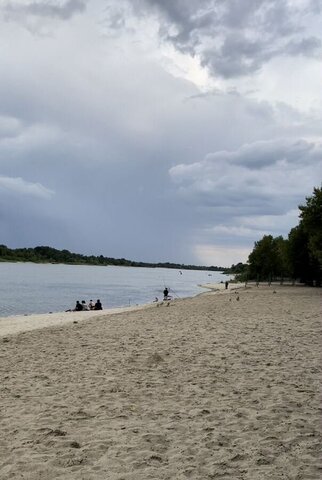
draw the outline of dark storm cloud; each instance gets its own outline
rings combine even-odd
[[[61,2],[54,0],[44,2],[38,1],[30,2],[26,4],[22,4],[18,2],[9,2],[5,3],[1,10],[3,13],[6,20],[14,21],[22,19],[27,16],[47,18],[57,18],[63,20],[68,20],[74,15],[82,12],[85,10],[86,6],[85,0],[66,0]]]
[[[284,0],[250,0],[246,2],[238,0],[207,0],[186,2],[182,0],[132,0],[133,6],[139,6],[141,14],[146,14],[146,9],[160,16],[161,20],[160,33],[166,41],[173,43],[181,52],[188,52],[193,55],[199,55],[202,65],[208,67],[213,74],[228,78],[251,74],[259,70],[265,63],[274,58],[285,55],[294,56],[302,55],[307,56],[313,56],[321,53],[321,40],[307,31],[303,21],[304,15],[317,14],[317,7],[310,4],[296,7]]]

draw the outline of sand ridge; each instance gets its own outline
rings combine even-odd
[[[242,479],[246,480],[277,479],[317,479],[321,477],[322,466],[319,454],[321,443],[321,411],[319,393],[321,373],[320,351],[321,331],[321,290],[299,287],[257,287],[221,295],[210,293],[193,298],[115,315],[101,316],[81,322],[18,333],[1,339],[1,391],[0,478],[88,480],[121,479]]]

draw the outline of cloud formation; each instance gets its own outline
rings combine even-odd
[[[322,67],[318,54],[321,43],[321,3],[308,0],[279,1],[195,0],[189,2],[176,0],[96,0],[92,2],[77,0],[45,1],[18,0],[1,3],[0,26],[2,36],[0,90],[0,219],[3,242],[12,247],[45,244],[82,253],[143,260],[228,265],[238,258],[245,260],[254,243],[264,232],[284,236],[297,222],[297,207],[321,180]]]
[[[189,204],[191,209],[195,209],[209,218],[212,213],[211,225],[204,229],[204,235],[222,245],[238,237],[242,245],[245,239],[256,239],[267,233],[283,232],[284,234],[297,224],[297,213],[294,207],[302,203],[306,193],[318,178],[322,179],[322,145],[304,140],[277,139],[266,141],[260,141],[244,145],[234,151],[221,151],[209,154],[203,160],[190,164],[179,164],[170,169],[169,173],[181,198]]]
[[[0,176],[0,195],[9,193],[20,196],[29,196],[38,198],[43,199],[47,199],[51,198],[55,193],[51,190],[38,183],[34,183],[26,181],[21,178],[15,178]]]
[[[24,28],[31,33],[38,36],[53,36],[53,29],[54,23],[67,22],[77,15],[82,14],[86,8],[86,4],[85,0],[52,0],[44,1],[16,0],[12,2],[6,1],[0,8],[0,15],[5,23],[14,23]]]
[[[30,1],[26,2],[24,1],[8,2],[3,4],[2,13],[7,21],[15,21],[23,19],[29,16],[43,18],[57,18],[61,20],[68,20],[75,14],[83,12],[86,8],[86,4],[84,0],[67,0],[63,1],[51,0],[46,2],[38,1]]]
[[[234,212],[234,216],[252,214],[259,211],[265,214],[279,214],[287,212],[297,200],[301,199],[307,190],[308,186],[314,184],[315,179],[322,177],[322,145],[308,142],[304,140],[283,140],[258,141],[251,144],[243,145],[236,151],[221,151],[209,154],[201,161],[189,165],[179,164],[170,169],[169,174],[179,189],[180,194],[190,200],[197,199],[199,206],[222,208]]]
[[[160,24],[160,34],[164,40],[170,42],[178,49],[183,52],[199,56],[202,65],[207,67],[212,74],[221,76],[225,78],[233,78],[253,73],[259,70],[263,65],[276,57],[293,56],[317,56],[321,54],[322,48],[321,38],[312,34],[304,19],[320,11],[318,6],[312,8],[312,2],[289,2],[285,0],[251,0],[244,2],[237,0],[205,0],[201,2],[197,0],[188,3],[182,0],[132,0],[132,5],[141,7],[140,11],[146,13],[146,8],[150,8],[152,13],[159,16]]]

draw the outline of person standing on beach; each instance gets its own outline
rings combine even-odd
[[[163,292],[164,298],[164,300],[166,300],[168,299],[169,292],[167,287],[166,286]]]

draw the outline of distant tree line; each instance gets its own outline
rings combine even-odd
[[[256,242],[252,251],[248,258],[248,264],[243,264],[233,265],[230,270],[231,273],[237,273],[236,277],[240,280],[270,281],[275,280],[294,279],[309,285],[321,286],[322,274],[322,188],[314,188],[312,197],[306,197],[306,205],[299,205],[300,215],[300,220],[298,226],[292,228],[286,240],[282,236],[274,237],[271,235],[264,235],[262,239]]]
[[[72,253],[66,249],[60,250],[47,246],[38,246],[34,248],[25,248],[11,249],[4,245],[0,245],[0,261],[5,262],[23,262],[46,263],[59,263],[79,265],[94,265],[107,266],[111,265],[118,266],[144,267],[155,268],[170,268],[182,270],[187,269],[192,270],[225,271],[225,268],[214,266],[207,267],[203,266],[188,265],[165,262],[166,263],[152,263],[131,261],[123,258],[119,259],[102,256],[87,256],[80,254]]]

